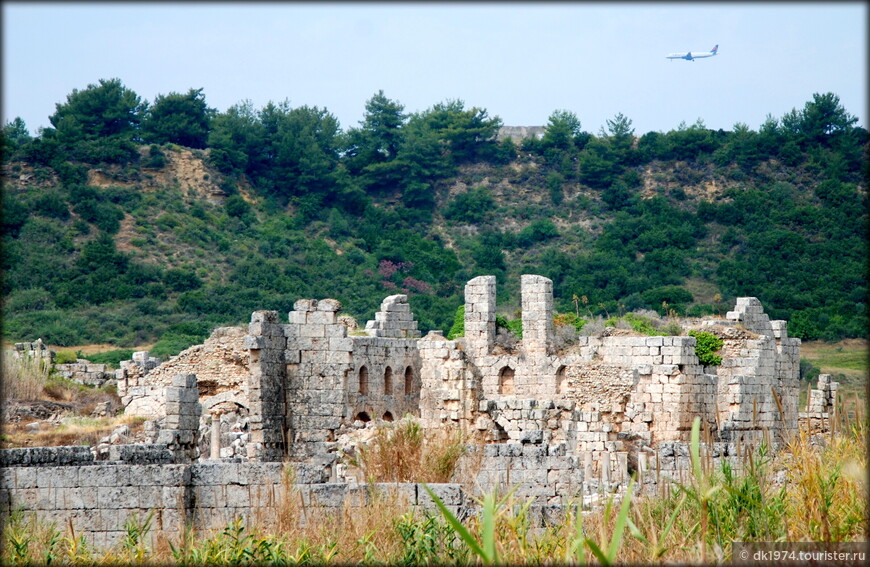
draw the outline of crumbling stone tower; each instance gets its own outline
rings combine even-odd
[[[550,279],[536,275],[521,275],[521,294],[523,337],[522,343],[524,351],[529,355],[550,355],[554,336],[553,307],[553,285]]]
[[[249,335],[245,337],[245,344],[250,353],[249,364],[250,375],[247,386],[250,414],[250,432],[251,440],[248,447],[248,457],[253,460],[280,461],[286,452],[285,419],[286,414],[285,391],[285,367],[287,354],[287,331],[278,321],[278,313],[274,311],[256,311],[252,315],[249,331]]]
[[[484,356],[490,353],[494,344],[496,332],[496,276],[479,276],[467,282],[465,289],[465,313],[464,317],[465,341],[469,353],[479,356]]]

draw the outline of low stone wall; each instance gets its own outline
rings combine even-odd
[[[56,526],[63,534],[71,528],[97,548],[109,548],[122,542],[127,521],[142,522],[151,514],[151,529],[146,542],[153,547],[162,538],[177,539],[188,524],[202,531],[220,530],[240,518],[246,523],[268,528],[283,520],[305,525],[351,508],[374,505],[379,506],[417,507],[434,512],[436,508],[421,483],[393,483],[373,484],[332,482],[329,462],[287,463],[216,460],[170,465],[167,460],[177,454],[159,445],[113,446],[112,462],[97,462],[88,447],[29,448],[0,450],[0,521],[4,522],[12,511],[21,511]],[[578,503],[588,504],[615,490],[623,490],[634,473],[645,491],[653,491],[671,482],[691,482],[690,446],[684,442],[663,442],[654,450],[608,451],[571,455],[565,442],[548,445],[505,443],[470,446],[460,462],[460,471],[475,493],[496,491],[503,496],[512,489],[514,505],[529,504],[533,524],[540,527],[557,520]],[[720,469],[726,460],[734,470],[740,470],[755,447],[749,444],[715,442],[700,445],[701,460],[709,470]],[[452,513],[462,518],[478,512],[478,507],[458,483],[428,485]]]
[[[86,446],[32,447],[8,449],[0,450],[0,467],[34,467],[57,466],[77,466],[98,464],[102,462],[106,463],[145,464],[172,464],[176,458],[174,454],[165,444],[127,444],[110,446],[107,452],[98,454],[94,448]]]
[[[94,547],[105,549],[123,542],[127,521],[143,522],[152,513],[151,527],[146,542],[153,547],[160,538],[177,539],[188,523],[200,530],[218,530],[241,517],[244,522],[268,527],[277,522],[282,509],[299,511],[289,519],[305,524],[307,514],[333,514],[349,508],[370,505],[377,494],[388,499],[395,497],[397,504],[434,510],[434,504],[420,483],[360,485],[328,483],[302,484],[297,481],[307,479],[321,480],[320,476],[303,464],[206,462],[198,464],[153,464],[91,463],[62,466],[4,466],[0,474],[0,521],[4,522],[13,510],[35,515],[38,521],[53,523],[62,533],[72,529]],[[452,512],[463,515],[468,500],[458,484],[436,484],[429,486]],[[82,453],[89,448],[43,448],[44,459],[69,460],[68,455]],[[7,451],[2,451],[4,464],[13,462]]]
[[[87,465],[36,467],[9,467],[0,472],[0,516],[18,510],[35,514],[37,520],[52,523],[63,532],[67,532],[71,526],[75,533],[83,535],[89,544],[101,548],[114,546],[123,540],[125,523],[136,518],[143,521],[150,512],[154,512],[153,529],[150,535],[152,546],[157,535],[179,535],[184,527],[188,505],[186,488],[190,483],[190,467],[183,465],[147,465],[93,464]]]
[[[490,444],[471,448],[464,458],[473,461],[480,458],[480,469],[474,480],[484,493],[497,488],[502,495],[509,489],[515,489],[514,497],[522,502],[531,499],[534,506],[567,506],[584,491],[584,472],[577,457],[567,454],[565,444],[537,445],[514,443]]]
[[[78,383],[98,387],[103,387],[109,380],[113,380],[117,377],[115,371],[109,370],[106,364],[93,364],[84,359],[77,359],[76,363],[60,364],[54,366],[56,372],[65,378]]]

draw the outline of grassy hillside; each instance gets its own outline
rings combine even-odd
[[[4,339],[13,341],[40,338],[54,345],[105,343],[126,347],[154,342],[153,352],[165,356],[202,339],[214,326],[244,323],[257,308],[289,312],[296,299],[334,297],[361,323],[372,317],[384,295],[406,293],[422,330],[450,329],[466,280],[478,275],[495,274],[499,283],[499,309],[510,318],[519,310],[519,275],[532,272],[552,278],[557,311],[586,317],[615,315],[639,309],[693,316],[724,313],[738,296],[757,296],[774,319],[788,319],[791,336],[826,341],[865,336],[867,319],[867,134],[841,106],[835,94],[814,95],[804,108],[765,122],[757,133],[738,123],[732,131],[711,131],[701,123],[635,136],[629,119],[619,114],[598,137],[583,131],[573,112],[554,111],[542,136],[516,142],[496,137],[501,120],[457,100],[411,114],[379,92],[366,103],[365,121],[343,132],[326,109],[269,104],[259,110],[244,102],[220,114],[206,106],[202,90],[162,98],[149,107],[116,78],[70,94],[36,138],[17,119],[2,130]]]
[[[774,283],[829,269],[824,235],[835,227],[824,224],[825,206],[815,194],[812,172],[768,161],[749,179],[737,169],[692,162],[654,162],[636,170],[631,205],[615,210],[603,200],[602,193],[577,182],[563,182],[557,199],[549,189],[543,161],[528,156],[502,166],[477,164],[461,167],[456,175],[439,183],[432,212],[406,208],[387,195],[372,202],[359,217],[336,208],[324,209],[316,220],[306,222],[291,206],[280,206],[241,183],[231,184],[207,162],[206,154],[167,145],[163,168],[128,167],[81,168],[86,184],[64,184],[50,169],[17,162],[6,166],[5,208],[27,213],[7,233],[5,334],[12,340],[42,339],[61,346],[101,341],[127,347],[163,337],[171,350],[217,325],[244,322],[254,309],[290,310],[299,297],[337,297],[361,323],[372,317],[382,297],[394,293],[407,293],[423,329],[449,329],[465,280],[484,273],[499,276],[501,310],[510,315],[518,309],[519,274],[533,272],[554,278],[558,310],[610,314],[638,308],[673,309],[690,314],[723,312],[738,294],[760,295],[773,316],[788,317],[796,302],[782,296]],[[836,272],[820,282],[803,282],[809,308],[825,307],[811,299],[829,294]],[[867,246],[846,235],[854,250],[838,256],[839,270],[856,270],[844,261],[864,253]],[[738,206],[752,215],[751,222],[733,222],[725,217]],[[793,216],[818,216],[817,225],[793,226]],[[779,260],[784,260],[789,272],[772,274]],[[863,306],[863,299],[856,286],[849,297]]]

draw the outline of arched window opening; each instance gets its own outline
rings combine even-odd
[[[404,391],[405,395],[411,395],[413,391],[413,384],[414,378],[412,366],[408,366],[405,371],[404,378]]]
[[[502,368],[499,374],[499,388],[498,390],[499,394],[508,395],[514,394],[514,377],[515,373],[514,369],[507,367]]]
[[[563,394],[567,393],[567,385],[566,366],[562,365],[564,366],[560,366],[556,374],[556,378],[557,394]]]
[[[388,411],[383,414],[383,421],[388,422],[393,422],[394,418],[391,412]]]
[[[359,371],[359,393],[363,395],[368,395],[368,371],[366,367],[362,366]]]
[[[359,421],[365,423],[370,422],[371,420],[370,416],[365,412],[359,412],[354,419],[355,421]]]
[[[384,375],[384,390],[383,395],[392,395],[393,391],[392,371],[391,367],[387,366],[385,370]]]

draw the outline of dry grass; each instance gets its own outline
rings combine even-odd
[[[462,521],[471,538],[483,542],[488,529],[494,534],[494,545],[499,561],[506,564],[561,564],[574,562],[580,553],[587,562],[597,562],[590,552],[594,545],[605,549],[614,541],[615,564],[729,562],[733,541],[865,541],[868,535],[866,423],[858,421],[842,427],[820,447],[805,435],[796,437],[774,458],[762,450],[751,454],[742,472],[700,467],[695,478],[658,495],[632,497],[628,511],[629,524],[617,518],[618,503],[575,517],[576,507],[569,506],[563,520],[547,528],[533,527],[527,502],[505,498],[495,507],[489,529],[484,514]],[[475,554],[440,515],[411,509],[397,496],[365,494],[366,502],[331,512],[306,503],[287,475],[276,513],[245,524],[237,520],[219,531],[203,532],[186,531],[179,539],[162,539],[147,553],[139,544],[98,552],[82,551],[77,557],[69,551],[72,539],[43,526],[8,523],[0,562],[13,563],[23,538],[30,541],[24,556],[37,563],[54,553],[68,562],[138,561],[143,563],[228,564],[260,562],[326,564],[467,564],[475,561]],[[400,422],[381,439],[382,452],[373,453],[384,459],[399,447],[424,447],[413,429],[403,430]]]
[[[501,563],[514,565],[574,563],[580,551],[587,562],[595,562],[588,541],[602,548],[615,541],[615,563],[625,564],[729,562],[732,541],[864,541],[867,535],[865,427],[855,427],[830,439],[823,449],[798,436],[789,446],[787,459],[755,460],[745,473],[730,475],[714,470],[704,482],[721,488],[708,498],[709,519],[702,524],[698,502],[693,499],[698,490],[691,483],[664,496],[635,497],[631,502],[629,526],[617,519],[617,504],[583,514],[579,523],[571,506],[563,520],[548,528],[533,527],[527,503],[507,497],[493,513],[494,548]],[[30,543],[23,556],[39,563],[52,554],[69,562],[132,561],[143,563],[228,564],[268,562],[322,564],[469,564],[476,557],[442,517],[411,509],[398,497],[369,494],[367,502],[331,513],[305,503],[288,475],[277,513],[266,521],[245,525],[240,519],[219,531],[198,532],[188,529],[179,539],[159,539],[152,551],[129,543],[107,551],[82,550],[77,557],[70,551],[72,537],[61,538],[59,531],[17,519],[7,524],[2,561],[14,564],[23,539]],[[487,530],[483,516],[473,516],[462,523],[478,542]],[[777,469],[786,471],[787,483],[778,485],[771,480]]]
[[[95,446],[104,437],[120,426],[127,425],[133,436],[143,429],[144,418],[125,415],[112,417],[96,418],[80,417],[66,418],[57,425],[53,425],[45,423],[41,424],[39,429],[35,429],[26,424],[5,424],[4,429],[4,437],[0,446],[4,448],[27,447],[31,446],[40,447],[79,445]]]
[[[464,451],[461,437],[458,432],[448,432],[443,430],[425,431],[417,420],[407,417],[393,424],[386,424],[378,427],[371,441],[358,449],[358,456],[351,464],[359,468],[368,482],[415,482],[438,483],[449,482]]]
[[[3,376],[2,383],[2,396],[4,400],[35,400],[40,399],[44,388],[49,378],[50,364],[43,359],[28,356],[21,358],[16,357],[11,351],[4,351],[2,359]]]
[[[853,541],[867,536],[868,505],[867,498],[867,431],[865,422],[858,422],[845,432],[829,438],[827,446],[821,450],[811,444],[808,435],[802,434],[789,444],[790,459],[786,469],[788,475],[787,492],[788,541]]]

